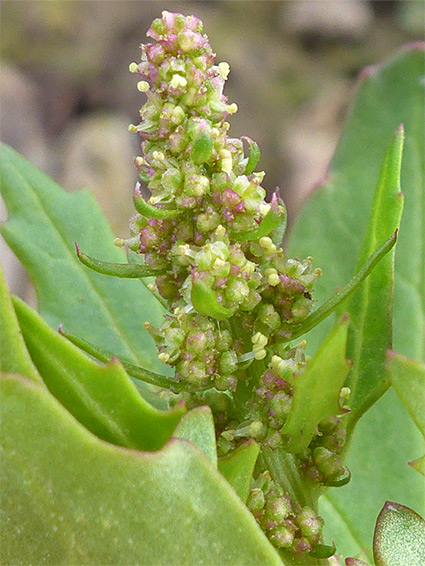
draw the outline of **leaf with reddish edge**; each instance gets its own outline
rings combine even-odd
[[[425,522],[423,518],[410,508],[400,504],[387,501],[384,506],[379,515],[376,524],[373,546],[374,558],[377,566],[419,566],[425,564]]]
[[[15,297],[14,306],[27,348],[50,393],[82,424],[99,438],[118,445],[141,450],[157,450],[167,442],[186,410],[181,404],[168,411],[161,411],[153,407],[141,396],[117,359],[113,359],[106,365],[95,362],[65,338],[50,328],[37,312]]]
[[[0,432],[3,450],[0,471],[4,494],[0,518],[1,560],[3,564],[52,564],[66,566],[72,564],[122,566],[133,564],[161,564],[169,566],[203,564],[259,566],[283,566],[283,562],[244,504],[199,448],[186,439],[172,439],[159,451],[146,453],[115,446],[93,436],[79,423],[40,385],[18,376],[7,376],[2,379],[1,393],[3,422]]]

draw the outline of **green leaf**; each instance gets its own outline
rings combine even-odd
[[[219,459],[218,464],[219,471],[223,475],[243,501],[247,501],[251,486],[251,481],[255,465],[259,452],[259,445],[251,439],[240,446],[230,454]]]
[[[329,296],[329,289],[339,286],[351,278],[367,226],[377,179],[386,149],[386,142],[400,124],[404,124],[405,136],[401,174],[401,185],[406,200],[398,238],[394,298],[394,344],[396,350],[414,359],[425,360],[425,281],[423,277],[424,229],[424,191],[425,169],[424,133],[425,109],[423,103],[423,91],[424,43],[418,43],[404,49],[383,66],[366,69],[359,81],[354,102],[336,152],[330,165],[329,175],[325,185],[319,187],[306,202],[294,225],[288,246],[290,255],[313,256],[315,263],[323,269],[323,274],[315,286],[315,298],[320,304]],[[326,335],[331,325],[330,321],[309,333],[309,343],[313,352]]]
[[[282,435],[286,435],[288,440],[284,447],[287,452],[298,453],[308,447],[320,421],[332,415],[341,414],[341,408],[339,402],[340,392],[349,371],[350,367],[345,355],[348,329],[348,319],[345,318],[337,324],[305,369],[296,379],[293,399],[290,412],[282,430]]]
[[[316,286],[315,299],[320,303],[328,298],[329,290],[347,281],[351,276],[366,228],[377,177],[385,152],[385,143],[400,123],[404,123],[405,137],[401,175],[401,186],[405,195],[405,205],[396,249],[393,348],[412,358],[425,359],[425,300],[423,259],[424,251],[424,181],[425,175],[423,82],[424,44],[416,44],[403,50],[383,66],[368,70],[362,75],[344,133],[331,164],[327,184],[317,189],[307,202],[294,227],[289,246],[290,255],[313,256],[316,264],[324,270]],[[390,391],[358,422],[347,463],[353,475],[350,484],[342,489],[328,491],[321,502],[327,536],[335,540],[338,550],[345,555],[357,556],[359,548],[366,549],[371,563],[370,539],[374,520],[384,500],[402,501],[411,506],[424,497],[423,484],[419,475],[404,465],[421,441],[421,436],[397,397]],[[331,323],[329,319],[308,334],[309,346],[313,352],[326,335]]]
[[[194,309],[200,314],[211,317],[217,320],[225,320],[232,316],[233,312],[219,303],[215,291],[204,282],[201,278],[197,277],[197,274],[194,274],[192,282],[191,299]]]
[[[421,434],[398,399],[391,387],[384,395],[360,420],[356,426],[346,464],[353,475],[349,484],[340,489],[330,489],[319,499],[319,512],[325,520],[324,534],[325,540],[334,540],[339,553],[348,556],[358,556],[361,550],[365,552],[365,560],[373,564],[371,541],[377,515],[385,500],[398,500],[411,507],[417,507],[419,501],[424,501],[424,479],[412,468],[406,465],[407,460],[416,452],[423,441]]]
[[[144,199],[141,191],[141,187],[140,183],[137,183],[134,191],[133,198],[133,202],[136,210],[143,216],[150,218],[161,219],[170,218],[174,218],[181,214],[184,210],[172,209],[167,209],[159,208],[148,203]]]
[[[3,449],[1,472],[4,494],[0,534],[2,545],[1,564],[7,564],[103,565],[124,566],[130,564],[161,564],[173,566],[201,564],[282,566],[282,561],[238,496],[198,448],[185,439],[171,439],[161,451],[148,454],[114,446],[99,440],[82,427],[47,391],[23,378],[8,377],[3,380],[1,391],[4,422],[0,432]]]
[[[28,352],[22,336],[16,316],[7,284],[4,277],[2,268],[0,263],[0,372],[19,373],[38,382],[43,382],[35,367]]]
[[[96,258],[91,257],[81,251],[77,243],[75,243],[77,256],[81,263],[87,267],[99,273],[110,276],[114,276],[122,278],[138,278],[149,277],[165,273],[165,269],[160,271],[150,269],[146,264],[126,263],[117,263],[105,262]]]
[[[27,347],[49,391],[76,419],[99,438],[118,445],[141,450],[157,450],[165,444],[185,412],[184,406],[180,405],[169,411],[161,411],[151,406],[140,395],[118,360],[111,361],[108,365],[100,365],[48,326],[37,313],[20,300],[15,298],[14,305]]]
[[[201,449],[217,469],[217,455],[215,431],[213,416],[209,407],[203,406],[192,410],[182,418],[173,433],[173,438],[183,438],[190,441]]]
[[[241,138],[249,144],[249,155],[247,163],[244,174],[249,175],[253,173],[261,157],[261,152],[259,147],[257,143],[251,139],[245,136]]]
[[[89,270],[79,262],[75,252],[74,241],[78,241],[86,252],[102,257],[111,262],[126,262],[124,251],[112,245],[114,237],[98,204],[87,190],[69,194],[9,147],[1,145],[0,153],[1,191],[9,213],[9,219],[2,227],[2,234],[29,272],[37,292],[40,313],[55,329],[64,322],[70,332],[83,337],[96,345],[153,370],[166,368],[157,358],[153,342],[143,326],[143,321],[148,320],[153,324],[160,324],[163,309],[141,282],[109,278]]]
[[[412,360],[394,352],[390,351],[387,356],[387,368],[390,376],[391,382],[399,398],[408,411],[425,439],[425,364]],[[413,462],[409,462],[415,469],[425,476],[425,455]]]
[[[170,377],[155,373],[120,358],[107,351],[95,346],[87,341],[83,339],[70,334],[60,326],[58,330],[61,335],[85,352],[99,361],[106,363],[110,362],[113,358],[118,359],[123,366],[129,376],[133,377],[137,380],[162,388],[170,389],[173,392],[178,393],[182,388],[182,384]],[[158,402],[158,398],[153,394],[152,399]]]
[[[359,269],[348,283],[312,313],[305,318],[303,322],[295,326],[287,340],[288,341],[292,340],[308,332],[327,318],[331,314],[338,311],[340,306],[361,284],[364,280],[387,253],[392,249],[396,242],[397,238],[397,231],[395,231],[379,248],[375,250],[367,260]]]
[[[353,360],[353,367],[346,384],[351,390],[349,403],[351,412],[348,418],[352,425],[389,387],[385,366],[385,353],[392,343],[392,308],[394,273],[394,249],[386,255],[345,306],[350,316],[351,325],[348,337],[347,350],[348,357]],[[400,173],[404,136],[403,128],[401,126],[394,134],[385,154],[373,200],[371,215],[364,240],[359,254],[357,266],[361,267],[383,238],[394,232],[399,227],[403,206],[403,200],[400,191]]]
[[[377,520],[374,538],[374,555],[376,566],[413,566],[425,564],[425,520],[411,509],[403,505],[387,501],[380,513]]]

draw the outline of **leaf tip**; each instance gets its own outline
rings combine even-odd
[[[362,82],[363,81],[367,78],[374,74],[377,68],[378,67],[374,65],[371,65],[364,67],[360,72],[358,76],[358,82]]]

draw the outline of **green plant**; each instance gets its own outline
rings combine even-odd
[[[373,560],[367,537],[384,501],[390,498],[414,506],[424,494],[422,476],[402,465],[416,453],[417,432],[395,397],[383,396],[391,384],[424,433],[424,288],[420,215],[423,210],[423,131],[418,126],[423,108],[420,97],[423,47],[415,45],[362,81],[346,131],[333,162],[328,183],[314,194],[299,218],[289,241],[290,256],[281,249],[287,214],[277,192],[267,204],[261,183],[265,173],[255,171],[261,155],[255,141],[229,138],[226,117],[238,109],[221,94],[229,69],[225,62],[217,65],[199,19],[166,12],[148,30],[155,43],[143,47],[142,63],[129,66],[143,77],[137,88],[148,96],[141,110],[142,123],[129,129],[142,134],[142,155],[134,161],[151,194],[147,202],[138,183],[133,197],[137,215],[130,220],[131,238],[115,240],[90,193],[68,194],[6,146],[1,151],[2,191],[10,215],[1,232],[29,271],[37,291],[40,314],[9,294],[4,280],[0,286],[3,475],[5,489],[2,564],[326,564],[334,553],[354,556],[346,564]],[[423,519],[399,503],[386,505],[378,519],[374,547],[376,565],[419,563],[423,558]],[[416,292],[396,289],[394,306],[399,344],[392,344],[394,253],[403,204],[399,173],[409,188],[406,211],[410,225],[401,230],[397,248],[403,247],[413,264],[396,263]],[[399,459],[393,459],[392,414],[400,414],[404,446]],[[404,305],[417,300],[421,313],[406,314]],[[363,210],[374,194],[368,221]],[[332,328],[326,326],[333,311],[338,314]],[[313,269],[310,252],[324,269]],[[307,332],[312,354],[302,337]],[[414,466],[424,474],[422,459]],[[335,285],[346,285],[331,297]],[[359,495],[371,503],[359,506]],[[416,362],[392,351],[416,357]]]

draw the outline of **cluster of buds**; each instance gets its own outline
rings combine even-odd
[[[130,64],[130,71],[142,76],[137,88],[148,97],[140,112],[142,123],[128,127],[143,137],[142,154],[135,161],[141,179],[151,194],[147,202],[143,197],[141,184],[135,185],[134,202],[138,215],[131,219],[132,239],[117,241],[144,255],[146,266],[155,277],[156,290],[168,303],[170,312],[160,329],[148,327],[158,346],[160,360],[176,368],[176,380],[187,384],[189,390],[214,388],[234,392],[239,380],[246,381],[246,362],[263,361],[267,364],[273,354],[273,344],[290,339],[291,325],[301,322],[309,313],[313,304],[311,289],[321,270],[312,270],[310,258],[303,262],[286,258],[279,245],[286,222],[286,212],[277,190],[270,203],[265,202],[266,192],[261,185],[265,172],[254,172],[260,156],[257,144],[248,138],[233,139],[228,136],[229,125],[225,118],[237,110],[236,104],[228,104],[223,89],[229,70],[228,63],[215,64],[215,56],[202,29],[202,23],[195,17],[163,12],[162,18],[154,21],[147,34],[157,42],[142,46],[142,62]]]
[[[299,459],[301,468],[306,478],[311,482],[323,484],[330,486],[341,486],[348,482],[350,478],[350,474],[348,468],[344,467],[341,461],[341,455],[346,439],[346,430],[341,423],[341,419],[337,416],[331,416],[319,423],[318,432],[314,437],[307,449],[302,453],[297,455]]]
[[[273,449],[284,446],[285,442],[281,432],[291,408],[294,390],[294,384],[299,374],[305,369],[306,359],[304,353],[305,341],[301,341],[295,348],[287,348],[285,352],[280,352],[284,357],[274,354],[259,381],[259,386],[255,391],[255,395],[247,402],[248,408],[245,422],[234,428],[229,427],[222,433],[222,437],[228,442],[227,449],[236,446],[241,438],[251,438],[257,441],[262,446],[267,446]],[[261,337],[261,333],[256,334]]]
[[[314,510],[307,506],[302,507],[274,481],[272,480],[269,472],[265,471],[254,482],[248,498],[247,505],[273,545],[277,548],[290,551],[297,556],[301,556],[311,552],[320,541],[324,521]]]

